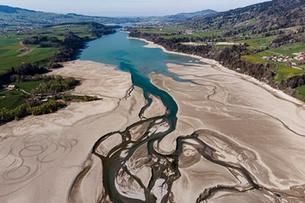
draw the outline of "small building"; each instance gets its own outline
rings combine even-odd
[[[14,85],[8,85],[6,88],[7,91],[11,91],[15,89],[17,87]]]
[[[185,34],[186,34],[190,35],[193,34],[193,30],[187,29],[186,31],[185,29]]]

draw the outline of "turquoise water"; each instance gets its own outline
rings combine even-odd
[[[124,70],[125,64],[132,65],[128,68],[133,68],[140,72],[146,75],[151,72],[158,72],[164,74],[168,74],[165,62],[183,63],[188,62],[195,59],[179,55],[169,54],[164,52],[158,48],[145,48],[146,43],[141,41],[132,39],[128,39],[128,33],[118,32],[112,35],[108,35],[94,41],[88,42],[88,47],[84,49],[80,56],[80,60],[89,60],[115,65]]]
[[[108,35],[94,41],[89,42],[87,46],[82,52],[79,58],[82,60],[89,60],[114,65],[121,70],[130,72],[133,80],[133,84],[143,89],[146,97],[150,94],[152,94],[160,98],[164,104],[170,111],[169,117],[175,118],[178,108],[175,102],[168,93],[159,89],[153,85],[147,75],[152,72],[160,73],[178,80],[178,77],[167,70],[166,63],[170,62],[173,63],[183,63],[194,62],[196,59],[189,57],[178,55],[165,53],[161,48],[149,48],[145,47],[146,43],[138,40],[128,39],[128,34],[123,32],[118,32],[111,35]]]

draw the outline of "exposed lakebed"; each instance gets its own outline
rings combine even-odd
[[[162,140],[163,137],[175,130],[177,119],[176,115],[178,111],[178,107],[175,101],[167,92],[160,89],[151,82],[149,75],[153,73],[161,74],[172,78],[178,81],[184,81],[175,74],[168,71],[166,63],[173,63],[181,64],[192,63],[202,63],[195,58],[174,54],[165,53],[162,49],[147,47],[145,42],[134,39],[129,39],[127,33],[122,32],[118,32],[112,35],[109,35],[88,43],[87,48],[83,50],[80,56],[80,60],[87,60],[109,64],[116,66],[120,70],[130,72],[133,84],[143,90],[147,105],[142,108],[141,114],[148,108],[152,101],[150,96],[152,95],[159,98],[167,109],[167,113],[163,116],[145,119],[127,128],[125,132],[115,132],[104,136],[97,142],[93,151],[97,156],[96,150],[103,141],[110,136],[120,133],[123,140],[122,144],[117,147],[116,153],[111,156],[106,157],[100,156],[103,161],[104,173],[104,186],[106,191],[113,201],[118,202],[135,202],[134,198],[121,196],[115,186],[115,176],[124,168],[124,165],[137,149],[142,146],[146,146],[150,157],[154,156],[159,157],[158,153],[154,151],[153,145],[155,141]],[[141,139],[133,142],[130,135],[130,130],[142,126],[146,126]],[[146,201],[153,201],[154,197],[150,192],[151,189],[146,188],[143,192]],[[167,126],[167,129],[162,132],[150,132],[157,126]],[[151,179],[152,187],[157,179],[160,173]],[[128,149],[128,155],[120,158],[120,154]],[[164,200],[168,198],[171,189],[169,189]],[[168,162],[166,168],[173,163]],[[156,167],[160,171],[162,167]],[[178,161],[173,158],[173,162]],[[178,175],[178,170],[172,169],[176,171]],[[132,148],[128,146],[133,145]]]
[[[127,38],[127,34],[119,32],[89,43],[78,60],[65,63],[63,68],[54,70],[51,74],[78,78],[82,83],[74,89],[72,94],[98,96],[100,100],[92,102],[74,103],[55,113],[36,117],[32,116],[0,126],[0,202],[70,202],[74,203],[119,202],[173,202],[177,203],[194,202],[230,203],[243,202],[251,203],[264,202],[305,202],[305,109],[303,103],[247,76],[228,70],[214,61],[165,53],[155,45]]]
[[[214,64],[204,64],[199,60],[185,56],[165,53],[162,49],[149,47],[145,42],[129,38],[127,33],[118,32],[89,43],[87,48],[82,52],[80,59],[94,61],[114,65],[119,69],[130,73],[134,85],[142,89],[147,103],[140,113],[141,120],[131,125],[124,130],[120,130],[104,135],[96,142],[91,155],[99,158],[103,167],[103,176],[101,183],[105,190],[100,200],[104,202],[109,201],[118,202],[202,202],[207,200],[213,202],[235,202],[239,200],[243,202],[260,202],[299,201],[304,199],[302,182],[302,178],[297,181],[297,174],[290,174],[288,179],[284,181],[288,168],[277,169],[280,162],[290,162],[288,157],[295,157],[294,153],[288,153],[289,149],[285,149],[287,158],[283,157],[281,153],[274,153],[272,158],[268,160],[270,155],[269,149],[279,150],[282,144],[292,139],[291,146],[300,151],[305,150],[302,146],[293,146],[299,142],[304,142],[305,128],[301,121],[305,117],[303,105],[290,98],[286,98],[265,88],[255,81]],[[141,115],[151,103],[150,94],[160,98],[168,111],[165,115],[148,118],[141,117]],[[266,134],[268,140],[273,140],[275,135],[279,134],[274,141],[274,146],[258,146],[262,134]],[[118,141],[108,153],[103,152],[103,148],[109,140]],[[271,103],[280,106],[284,109],[276,110],[268,109]],[[264,93],[268,101],[263,104],[261,99]],[[293,118],[288,118],[284,110],[290,111]],[[278,162],[270,163],[273,158],[278,158]],[[300,112],[293,116],[296,109]],[[270,128],[264,129],[264,125]]]

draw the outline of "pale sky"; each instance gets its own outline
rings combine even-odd
[[[47,11],[59,13],[75,13],[88,15],[107,16],[151,16],[171,14],[182,12],[187,12],[198,11],[208,9],[213,9],[218,11],[222,11],[249,5],[261,2],[268,0],[0,0],[0,5],[7,5],[43,11]]]

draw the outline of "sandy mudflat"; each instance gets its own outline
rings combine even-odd
[[[156,97],[151,95],[152,103],[146,110],[143,114],[144,117],[146,118],[150,118],[156,116],[160,116],[165,115],[167,110],[166,107],[165,107],[160,99]]]
[[[64,109],[52,114],[34,117],[28,117],[20,121],[14,121],[0,127],[0,203],[8,202],[15,203],[67,202],[70,187],[75,178],[83,169],[86,165],[91,164],[97,171],[90,172],[83,187],[90,185],[94,187],[99,184],[101,187],[100,178],[100,163],[96,163],[96,158],[91,158],[92,163],[88,163],[87,159],[96,140],[105,134],[113,131],[122,130],[133,123],[139,120],[138,114],[145,103],[142,90],[136,88],[130,93],[132,86],[131,78],[129,74],[116,70],[112,67],[106,65],[85,61],[75,61],[64,64],[64,68],[56,70],[52,74],[75,77],[82,80],[81,85],[75,89],[74,94],[98,96],[103,100],[85,103],[73,103]],[[90,192],[90,196],[85,196],[85,202],[95,202],[102,191],[97,189]],[[82,195],[82,192],[76,195]],[[97,173],[96,177],[93,173]]]
[[[176,130],[172,132],[165,116],[166,110],[159,98],[151,96],[152,104],[147,107],[142,90],[132,86],[131,76],[108,65],[85,61],[73,61],[64,64],[64,68],[55,70],[51,74],[78,78],[82,82],[73,92],[74,94],[97,96],[102,100],[85,103],[73,103],[66,108],[53,114],[27,118],[0,126],[0,202],[19,203],[63,202],[84,203],[109,202],[110,194],[106,194],[103,185],[103,178],[106,183],[105,188],[124,198],[160,201],[167,196],[175,203],[196,202],[265,202],[305,202],[305,107],[303,103],[250,77],[228,70],[212,60],[198,58],[207,65],[190,64],[180,65],[168,64],[169,70],[188,82],[178,81],[160,74],[151,74],[152,83],[169,93],[179,106]],[[150,43],[150,47],[157,46]]]
[[[130,74],[115,70],[113,66],[87,61],[74,61],[65,63],[65,68],[55,69],[51,74],[59,75],[69,77],[74,77],[78,79],[83,80],[81,85],[77,87],[74,91],[75,94],[86,95],[100,96],[103,98],[107,97],[110,98],[123,98],[126,94],[127,89],[131,87],[132,85]]]
[[[174,98],[179,107],[177,130],[170,135],[166,136],[160,144],[158,150],[164,153],[175,151],[177,137],[197,132],[198,139],[214,149],[218,160],[229,165],[231,164],[240,167],[232,173],[240,172],[239,168],[245,169],[262,188],[259,195],[256,189],[249,192],[220,192],[210,198],[208,202],[274,202],[276,197],[271,195],[266,191],[279,192],[282,199],[299,202],[305,201],[305,115],[304,104],[291,97],[260,83],[255,80],[214,65],[183,65],[168,64],[169,70],[177,74],[184,79],[190,80],[193,82],[178,82],[162,75],[152,74],[152,80],[157,86],[166,91]],[[198,152],[195,148],[197,143],[185,143],[184,152],[180,159],[181,178],[173,183],[173,193],[175,202],[195,201],[202,192],[206,189],[218,186],[232,186],[247,189],[247,182],[242,175],[237,175],[235,181],[231,173],[219,172],[225,168],[220,165],[208,165],[206,159],[199,158]]]

